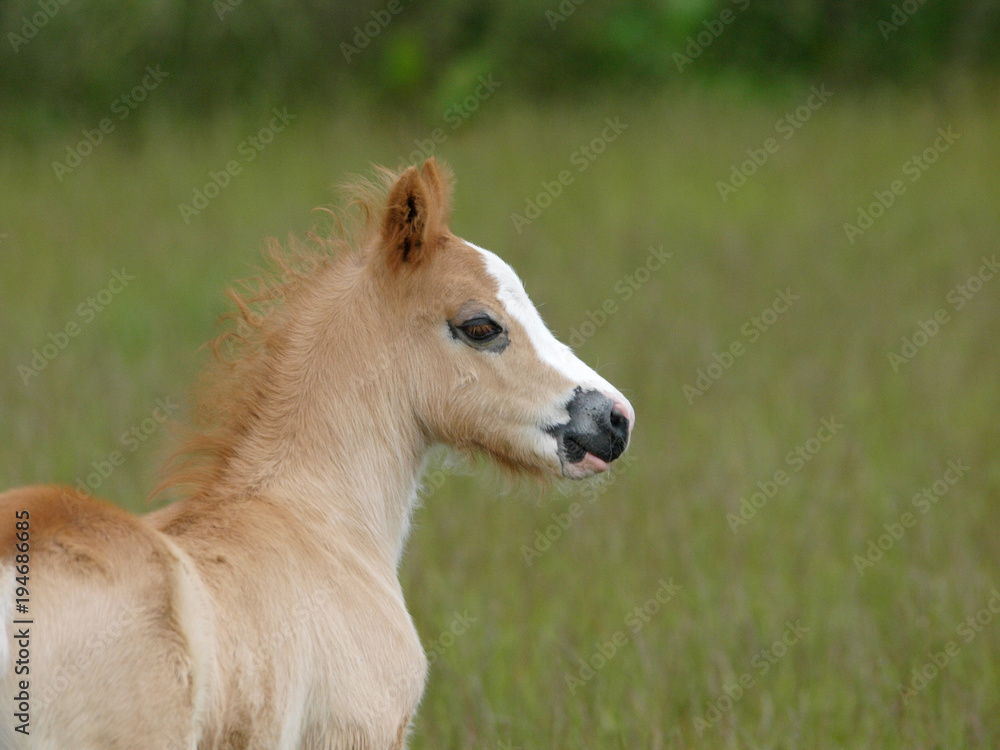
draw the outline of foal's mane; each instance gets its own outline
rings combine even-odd
[[[273,366],[286,346],[285,319],[287,306],[320,271],[336,262],[340,256],[357,253],[376,239],[389,188],[398,178],[398,172],[375,166],[373,178],[356,177],[340,186],[341,203],[337,206],[319,208],[331,221],[332,227],[327,233],[308,232],[303,239],[292,235],[284,246],[275,238],[270,238],[262,252],[264,263],[252,276],[236,281],[224,291],[232,305],[217,321],[218,335],[201,348],[211,348],[214,357],[201,374],[193,390],[188,423],[175,426],[175,447],[160,470],[161,480],[150,495],[150,500],[166,492],[208,497],[217,489],[241,439],[255,422],[263,396],[271,390]]]

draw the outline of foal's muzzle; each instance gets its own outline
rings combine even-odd
[[[619,457],[627,447],[631,428],[630,419],[626,407],[596,390],[584,391],[578,387],[566,407],[570,418],[569,422],[550,428],[549,432],[555,436],[559,445],[560,457],[565,464],[579,464],[590,454],[605,463],[610,463]]]

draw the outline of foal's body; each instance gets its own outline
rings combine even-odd
[[[63,750],[145,750],[402,748],[425,683],[426,658],[403,599],[397,571],[425,457],[435,442],[485,452],[513,471],[580,477],[602,470],[624,450],[634,415],[625,398],[550,337],[509,268],[495,256],[452,236],[445,225],[449,205],[448,184],[431,161],[421,174],[411,167],[391,188],[380,229],[360,251],[317,264],[306,277],[280,290],[285,302],[259,329],[253,349],[217,391],[215,425],[193,439],[188,450],[205,459],[179,478],[191,486],[190,496],[141,519],[65,487],[26,487],[0,495],[0,609],[9,633],[0,644],[3,695],[16,695],[20,678],[30,680],[30,736],[16,731],[8,710],[0,728],[0,747]],[[15,515],[26,510],[30,521],[30,676],[15,674]]]

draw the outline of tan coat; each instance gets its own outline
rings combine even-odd
[[[208,375],[194,426],[166,483],[183,498],[142,518],[65,487],[26,487],[0,495],[0,610],[7,632],[0,649],[2,695],[15,696],[21,679],[29,681],[28,736],[17,730],[7,703],[0,721],[0,747],[57,750],[246,750],[402,748],[425,683],[426,658],[403,598],[397,572],[427,451],[436,443],[487,454],[512,472],[537,476],[580,475],[601,469],[592,456],[568,469],[548,426],[567,421],[566,399],[581,386],[603,389],[631,421],[635,416],[624,397],[539,329],[541,322],[519,287],[480,250],[449,233],[450,180],[433,161],[396,177],[380,203],[369,188],[363,208],[372,219],[349,252],[329,253],[329,241],[281,254],[274,275],[237,296],[236,330],[219,338],[223,361]],[[18,676],[16,514],[27,511],[30,675]],[[502,327],[503,344],[478,345],[472,337],[493,335],[482,316]]]

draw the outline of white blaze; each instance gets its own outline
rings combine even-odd
[[[484,260],[487,271],[498,284],[498,298],[503,305],[508,315],[519,322],[526,332],[538,357],[584,390],[596,389],[621,405],[630,421],[634,423],[634,411],[626,398],[607,381],[578,358],[568,346],[556,339],[541,318],[536,308],[527,295],[523,284],[509,264],[494,253],[471,243],[467,244],[479,251]]]

